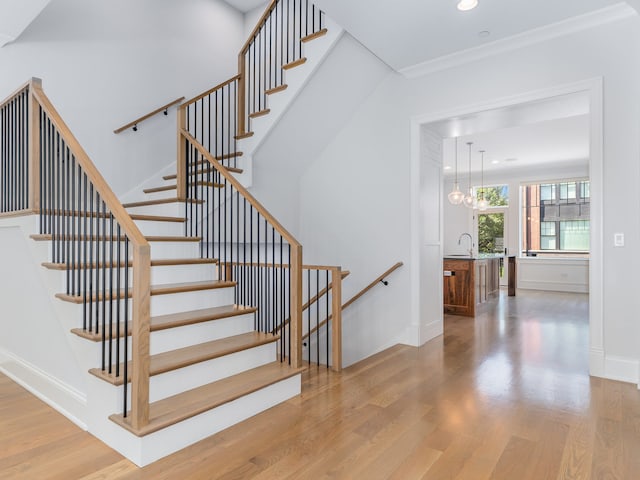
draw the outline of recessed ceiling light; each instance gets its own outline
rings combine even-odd
[[[490,162],[493,164],[499,164],[500,162],[499,160],[495,159]]]
[[[486,38],[486,37],[490,36],[490,31],[486,30],[478,33],[478,36],[482,38]]]
[[[450,170],[453,168],[450,166],[444,166],[444,168],[442,169],[446,170]]]
[[[460,0],[457,5],[458,10],[462,11],[466,11],[470,10],[474,8],[478,5],[478,0]]]

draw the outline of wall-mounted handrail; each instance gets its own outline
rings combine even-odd
[[[167,116],[167,110],[174,105],[181,103],[186,97],[182,96],[134,120],[130,122],[125,125],[114,130],[114,134],[118,134],[128,129],[133,127],[134,131],[137,131],[137,125],[150,118],[162,112]]]
[[[132,338],[131,365],[131,423],[134,428],[140,428],[149,422],[150,261],[150,245],[42,89],[41,81],[35,78],[30,81],[31,102],[30,137],[34,177],[38,185],[33,194],[40,197],[33,202],[40,207],[40,232],[51,237],[54,262],[67,264],[67,298],[79,298],[83,306],[83,322],[86,329],[87,315],[91,326],[102,333],[102,369],[111,371],[113,363],[119,364],[121,356],[126,364],[122,373],[126,379],[129,371],[126,338],[120,350],[119,335],[112,339],[114,308],[117,315],[117,329],[123,320],[126,330],[129,317],[128,299],[131,299]],[[129,257],[129,245],[132,253],[132,285],[129,290],[129,274],[126,268],[122,282],[118,265]],[[127,415],[127,394],[125,386],[124,410]],[[120,303],[124,304],[123,319],[120,318]],[[101,326],[97,318],[102,318]]]
[[[341,310],[343,310],[347,308],[366,293],[382,281],[394,271],[402,266],[403,266],[403,262],[398,262],[388,269],[382,274],[343,304]],[[307,338],[325,325],[332,319],[331,315],[318,325],[312,329],[303,336],[303,341]],[[386,285],[388,283],[383,283]]]

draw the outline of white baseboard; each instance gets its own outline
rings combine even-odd
[[[86,396],[69,385],[50,375],[46,372],[0,347],[0,371],[34,395],[62,414],[82,429],[87,431],[87,425],[85,420],[87,408]]]
[[[640,362],[636,359],[611,355],[607,355],[601,350],[595,349],[591,349],[589,356],[590,375],[598,377],[635,384],[639,384]]]
[[[581,283],[555,282],[545,281],[546,282],[528,281],[523,281],[519,280],[517,285],[518,289],[550,291],[574,293],[588,293],[589,289],[588,285]]]

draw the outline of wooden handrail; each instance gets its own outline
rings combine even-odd
[[[375,286],[381,281],[394,271],[402,266],[403,266],[403,262],[398,262],[386,271],[367,286],[342,305],[342,310],[346,309],[358,299]],[[328,323],[331,319],[333,315],[331,313],[328,318],[321,322],[309,332],[303,336],[303,340],[309,337],[313,333]]]
[[[235,75],[235,76],[217,85],[193,98],[182,103],[180,106],[181,109],[184,109],[191,104],[196,102],[201,99],[222,88],[239,79],[240,75]]]
[[[187,131],[183,127],[180,134],[194,146],[198,151],[218,172],[222,176],[245,198],[251,203],[258,213],[262,215],[291,246],[302,246],[292,234],[288,232],[272,214],[256,199],[245,188],[231,173],[226,170],[210,152]]]
[[[172,106],[181,102],[186,98],[182,96],[158,108],[147,114],[142,116],[131,122],[121,127],[114,130],[114,134],[118,134],[132,127],[134,127],[138,124],[159,113],[165,111]]]
[[[249,35],[248,38],[243,46],[240,51],[240,55],[245,54],[252,42],[255,35],[259,32],[263,25],[263,24],[275,7],[278,1],[279,0],[272,0],[269,4],[260,18],[252,31]]]
[[[375,286],[390,274],[397,269],[403,266],[403,262],[398,262],[390,268],[355,295],[348,301],[342,306],[343,310],[352,304]]]
[[[11,101],[17,96],[21,93],[27,88],[31,86],[34,81],[39,81],[39,79],[35,78],[33,78],[15,90],[3,100],[0,103],[0,108],[4,107],[5,105]]]
[[[71,153],[81,167],[83,172],[94,187],[132,245],[133,257],[132,334],[131,407],[131,423],[133,428],[139,429],[149,423],[149,383],[150,347],[150,245],[131,218],[78,141],[61,117],[44,92],[39,78],[31,81],[31,95],[56,128]]]

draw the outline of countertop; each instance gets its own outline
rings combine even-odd
[[[476,260],[488,259],[499,258],[503,258],[506,256],[503,254],[481,254],[472,257],[468,255],[460,254],[451,254],[447,255],[444,255],[443,258],[449,260],[469,260],[467,261]]]

